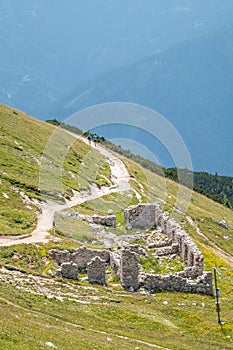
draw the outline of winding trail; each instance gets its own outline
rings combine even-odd
[[[96,146],[91,146],[101,153],[106,159],[110,166],[111,172],[111,180],[114,186],[108,187],[103,187],[99,188],[94,185],[90,187],[90,191],[85,193],[75,192],[73,197],[71,200],[67,200],[65,204],[60,204],[50,201],[41,204],[41,208],[42,212],[38,218],[37,226],[30,236],[24,237],[26,236],[6,236],[0,238],[0,246],[8,246],[25,243],[27,244],[31,243],[48,242],[51,237],[48,231],[52,229],[55,213],[93,199],[95,199],[107,194],[114,192],[118,192],[120,193],[132,189],[129,183],[130,177],[126,168],[122,161],[111,152],[100,145]],[[74,133],[68,132],[72,136],[83,141],[83,142],[88,143],[88,141],[82,137]]]

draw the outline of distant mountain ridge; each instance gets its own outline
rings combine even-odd
[[[231,132],[233,128],[232,112],[233,108],[233,28],[223,28],[220,32],[180,44],[166,51],[148,58],[136,64],[130,66],[112,70],[80,86],[60,104],[57,105],[56,115],[67,116],[86,107],[97,104],[116,101],[137,103],[154,109],[162,114],[177,128],[187,145],[191,154],[195,171],[201,170],[226,175],[233,175],[233,148]],[[153,143],[149,147],[153,152]],[[104,135],[109,138],[108,134]]]
[[[0,75],[0,101],[33,115],[41,119],[46,119],[51,116],[53,110],[52,105],[62,99],[66,94],[84,81],[113,68],[129,65],[147,56],[163,51],[180,42],[202,35],[231,23],[233,12],[233,4],[231,0],[206,0],[204,4],[202,0],[146,0],[121,0],[117,1],[103,0],[94,1],[90,0],[83,1],[71,0],[67,2],[61,1],[29,0],[9,0],[0,2],[0,29],[1,45],[0,60],[1,64]]]

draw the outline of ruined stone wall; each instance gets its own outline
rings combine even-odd
[[[179,245],[179,254],[185,263],[190,267],[195,267],[198,274],[202,275],[204,268],[204,259],[202,254],[195,244],[188,235],[185,231],[181,230],[181,228],[177,228],[179,229],[173,233],[173,242]]]
[[[126,289],[130,290],[131,291],[136,291],[139,287],[139,270],[140,272],[139,262],[136,253],[128,249],[123,249],[121,253],[121,254],[120,277],[122,286]]]
[[[109,251],[103,250],[94,250],[87,248],[84,245],[83,247],[76,249],[71,255],[71,260],[77,264],[80,271],[81,270],[85,270],[87,269],[87,265],[93,258],[98,256],[99,257],[103,260],[105,261],[105,263],[109,264],[110,259],[110,255]]]
[[[109,264],[110,260],[110,254],[108,251],[104,250],[94,250],[87,248],[84,246],[82,247],[77,249],[72,253],[71,253],[67,251],[54,250],[50,250],[49,253],[53,260],[54,260],[60,265],[65,262],[71,262],[77,264],[79,272],[80,271],[85,270],[87,269],[87,265],[94,257],[98,256],[108,264]]]
[[[158,225],[160,228],[161,233],[167,237],[167,241],[157,242],[150,244],[150,248],[161,248],[157,253],[158,256],[167,255],[175,253],[178,253],[188,267],[195,267],[196,275],[202,275],[204,268],[204,262],[203,255],[189,236],[184,230],[182,230],[181,226],[172,219],[169,219],[167,213],[162,213],[159,217]]]
[[[66,250],[62,251],[62,250],[53,249],[49,251],[49,255],[50,255],[52,259],[58,263],[58,265],[60,265],[64,262],[70,262],[70,258],[71,254],[70,252]]]
[[[152,290],[156,289],[188,292],[197,293],[212,294],[212,273],[208,272],[204,273],[204,262],[203,255],[189,236],[174,219],[169,219],[168,213],[162,213],[159,204],[142,204],[135,206],[131,206],[124,211],[125,217],[125,223],[129,228],[134,227],[147,228],[156,226],[161,234],[166,237],[160,241],[156,241],[149,244],[148,249],[156,249],[155,254],[157,256],[164,256],[174,254],[178,254],[183,260],[187,267],[184,271],[179,272],[175,274],[163,275],[144,274],[140,276],[140,286],[141,286],[148,290]],[[138,268],[135,263],[135,278],[137,279]],[[130,269],[129,273],[133,277],[132,269]]]
[[[106,285],[106,281],[105,277],[106,271],[106,261],[102,260],[100,257],[96,256],[87,264],[87,268],[88,280],[91,284],[92,283],[103,285]]]
[[[116,227],[116,216],[114,215],[101,216],[99,215],[95,215],[91,217],[93,223],[100,225],[102,225],[110,227]]]
[[[160,204],[159,203],[151,204],[153,203],[149,203],[147,204],[141,204],[129,207],[124,210],[124,221],[127,229],[136,228],[146,229],[156,227],[158,223],[161,212]]]
[[[77,264],[70,262],[63,262],[58,270],[56,271],[56,275],[59,277],[71,279],[77,280],[78,278],[78,268]]]
[[[176,291],[194,293],[200,293],[209,295],[213,295],[212,276],[212,272],[206,272],[199,276],[195,280],[193,279],[182,277],[178,274],[159,275],[159,274],[154,275],[152,274],[144,274],[140,276],[140,285],[144,287],[148,292],[153,292],[158,289],[158,290],[169,291]]]

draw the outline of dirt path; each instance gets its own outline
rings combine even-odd
[[[29,244],[30,243],[46,242],[49,240],[49,236],[48,231],[52,229],[53,225],[54,216],[56,212],[63,210],[90,200],[98,198],[106,194],[114,192],[118,192],[120,193],[131,189],[129,182],[130,177],[126,168],[121,160],[119,159],[108,150],[100,146],[101,145],[96,146],[92,145],[97,150],[105,157],[110,166],[111,172],[111,180],[114,186],[108,187],[103,187],[99,189],[97,186],[91,186],[89,193],[83,193],[75,192],[74,197],[70,200],[63,204],[58,204],[51,201],[46,202],[41,205],[42,213],[38,218],[37,227],[32,233],[32,235],[28,237],[23,236],[19,237],[12,236],[0,238],[0,246],[10,246],[16,244],[25,243]],[[69,132],[74,138],[80,139],[86,143],[89,141],[78,135]]]

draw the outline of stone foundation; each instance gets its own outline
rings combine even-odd
[[[206,272],[202,274],[204,275],[199,276],[194,280],[182,277],[178,274],[159,275],[147,274],[140,276],[140,285],[144,288],[149,292],[154,292],[155,290],[170,291],[175,291],[193,293],[200,293],[209,295],[213,295],[212,280],[212,272]]]
[[[128,247],[126,248],[133,252],[137,255],[139,256],[148,257],[148,256],[144,248],[141,247],[137,244],[133,245],[126,246]]]
[[[64,215],[76,219],[85,219],[90,223],[92,224],[93,223],[100,225],[102,225],[116,228],[116,217],[110,209],[108,215],[103,216],[99,215],[95,215],[91,216],[89,215],[79,214],[78,212],[70,211],[65,212]]]
[[[179,253],[179,247],[177,243],[174,243],[169,246],[165,246],[161,248],[156,250],[154,254],[154,256],[158,257],[159,256],[166,256],[175,254]]]

